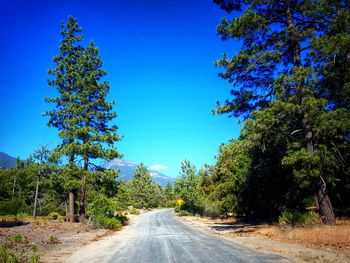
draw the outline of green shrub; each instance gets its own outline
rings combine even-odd
[[[4,201],[0,201],[0,215],[15,215],[21,212],[22,212],[26,211],[27,207],[23,200],[15,199],[11,199],[13,200]]]
[[[114,217],[109,217],[103,216],[99,215],[101,216],[96,216],[92,218],[93,222],[99,227],[100,227],[112,230],[117,230],[121,228],[122,226],[122,224],[120,220]]]
[[[116,218],[106,218],[104,222],[104,226],[108,229],[113,230],[117,230],[121,228],[122,227],[122,223]]]
[[[20,258],[12,253],[8,251],[7,250],[6,248],[2,247],[0,247],[0,262],[3,263],[15,263],[20,262]]]
[[[55,236],[51,235],[48,240],[48,244],[49,243],[53,244],[58,243],[58,238]]]
[[[182,216],[189,216],[190,214],[188,211],[184,210],[180,210],[179,214],[177,215]]]
[[[291,210],[289,211],[283,211],[279,217],[278,220],[279,224],[284,225],[303,226],[310,225],[314,224],[318,222],[318,217],[316,213],[312,212],[303,212]]]
[[[60,214],[56,212],[51,212],[50,214],[49,212],[48,218],[51,220],[58,220],[60,216]]]
[[[168,208],[172,208],[176,207],[177,203],[176,204],[176,200],[168,200],[167,202],[166,200],[166,205],[164,205]]]
[[[130,211],[130,214],[137,215],[141,214],[140,213],[140,211],[138,209],[134,208],[133,207]]]
[[[17,233],[18,234],[16,234],[12,236],[13,241],[17,243],[21,243],[23,240],[23,239],[22,235],[21,235]]]
[[[31,248],[33,252],[38,252],[38,248],[37,244],[33,242],[31,245]]]
[[[24,219],[32,217],[28,214],[23,212],[22,212],[18,213],[17,212],[16,217],[19,219]]]
[[[115,213],[114,211],[114,215],[113,217],[119,220],[122,224],[123,225],[125,225],[128,220],[129,222],[129,218],[127,216],[125,211],[116,211]]]
[[[41,256],[39,252],[35,252],[30,258],[30,262],[33,263],[37,263],[42,262],[40,261],[41,257]]]
[[[204,210],[204,214],[207,216],[212,217],[218,217],[222,214],[221,212],[220,205],[218,203],[208,202],[209,203],[205,204]]]
[[[56,196],[54,195],[46,194],[48,195],[44,195],[42,201],[39,211],[38,211],[40,215],[44,216],[48,216],[52,211],[56,212],[59,214],[65,214],[65,209],[64,205],[59,202],[58,201]]]

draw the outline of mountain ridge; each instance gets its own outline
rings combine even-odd
[[[131,180],[138,165],[139,164],[132,161],[125,160],[118,158],[106,162],[101,166],[106,169],[111,169],[115,170],[120,169],[120,173],[117,180]],[[173,185],[175,180],[172,178],[164,174],[154,170],[149,170],[149,172],[154,182],[164,187],[169,183]],[[0,167],[7,169],[11,168],[16,167],[16,163],[17,159],[4,152],[0,152]]]
[[[2,152],[0,152],[0,167],[7,169],[11,168],[16,167],[16,158],[11,156],[6,153]]]
[[[117,179],[118,180],[131,180],[138,165],[139,164],[131,161],[125,160],[118,158],[113,159],[113,160],[106,162],[101,166],[106,169],[111,169],[115,170],[120,169],[120,173]],[[172,178],[164,174],[157,171],[148,169],[149,172],[154,182],[159,184],[164,187],[168,183],[172,184],[173,186],[175,180]]]

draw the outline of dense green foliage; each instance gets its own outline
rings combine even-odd
[[[198,192],[199,188],[199,177],[194,166],[187,160],[184,160],[181,165],[180,175],[175,182],[174,187],[174,191],[175,195],[184,200],[183,209],[187,210],[192,213],[198,212],[201,206],[200,204],[201,200]]]
[[[279,224],[284,225],[292,225],[305,226],[314,224],[318,222],[318,218],[316,214],[314,212],[310,212],[290,211],[283,211],[279,217],[278,220]]]
[[[162,188],[158,185],[153,182],[151,176],[146,167],[142,162],[137,168],[134,174],[134,176],[130,183],[131,183],[131,198],[133,205],[137,208],[148,208],[161,206],[165,206],[165,200]]]
[[[338,215],[349,209],[350,174],[349,170],[350,152],[350,114],[349,110],[350,42],[350,7],[348,1],[248,1],[214,0],[218,5],[229,14],[227,18],[223,18],[217,30],[222,39],[226,41],[233,39],[240,40],[241,48],[231,59],[226,53],[216,64],[224,70],[219,75],[232,85],[231,93],[232,97],[218,106],[214,113],[242,117],[245,122],[239,138],[221,146],[216,164],[205,168],[199,173],[201,186],[191,194],[200,195],[199,199],[203,200],[197,212],[210,215],[224,215],[233,214],[266,218],[291,215],[287,211],[296,211],[294,215],[304,215],[301,211],[310,206],[316,207],[324,223],[334,224],[333,205]],[[176,186],[182,181],[178,179]]]
[[[121,225],[127,223],[127,213],[137,214],[140,212],[136,208],[141,209],[145,209],[170,206],[174,206],[175,200],[174,192],[172,186],[168,185],[164,188],[154,183],[145,165],[140,164],[131,181],[117,181],[117,173],[116,171],[99,168],[89,172],[88,177],[86,197],[86,214],[90,221],[97,226],[112,229],[118,229]],[[2,185],[0,197],[0,215],[17,215],[18,218],[25,217],[33,213],[38,171],[42,172],[38,187],[37,202],[38,206],[36,211],[38,216],[46,216],[51,220],[69,220],[68,202],[65,185],[64,172],[65,168],[55,162],[48,161],[39,163],[34,162],[33,157],[25,161],[18,161],[17,167],[10,169],[0,169],[0,181]],[[78,200],[75,200],[75,208],[79,205]]]

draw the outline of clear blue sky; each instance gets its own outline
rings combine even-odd
[[[210,0],[158,0],[136,0],[62,1],[54,0],[30,1],[0,0],[1,53],[0,68],[1,83],[0,112],[0,150],[16,157],[26,158],[41,144],[49,144],[55,146],[59,141],[56,129],[46,126],[48,119],[40,114],[53,106],[44,102],[45,97],[57,95],[55,89],[47,85],[47,70],[54,66],[52,58],[59,53],[60,29],[60,20],[67,20],[68,14],[76,17],[84,31],[85,41],[93,40],[98,47],[108,74],[106,78],[112,88],[108,99],[116,101],[115,109],[118,113],[115,123],[119,126],[119,133],[124,135],[124,140],[116,145],[126,160],[144,163],[148,165],[160,164],[168,167],[163,173],[175,177],[178,173],[181,161],[186,158],[190,160],[198,167],[206,163],[213,163],[215,155],[220,144],[238,136],[240,128],[236,120],[225,116],[213,116],[209,111],[215,107],[216,100],[223,100],[229,96],[230,85],[216,76],[220,70],[213,65],[223,52],[234,53],[239,43],[221,41],[216,34],[216,26],[225,14],[221,9]]]

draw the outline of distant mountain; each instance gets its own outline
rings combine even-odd
[[[122,160],[122,159],[117,158],[103,164],[102,167],[107,169],[111,169],[115,170],[120,169],[120,173],[118,177],[118,180],[131,180],[138,165],[138,164],[131,161]],[[163,186],[164,187],[168,183],[172,184],[174,183],[174,179],[168,176],[153,170],[149,170],[151,176],[154,182]]]
[[[0,152],[0,167],[8,169],[8,168],[12,168],[16,166],[16,158],[12,157],[9,155],[3,152]]]

